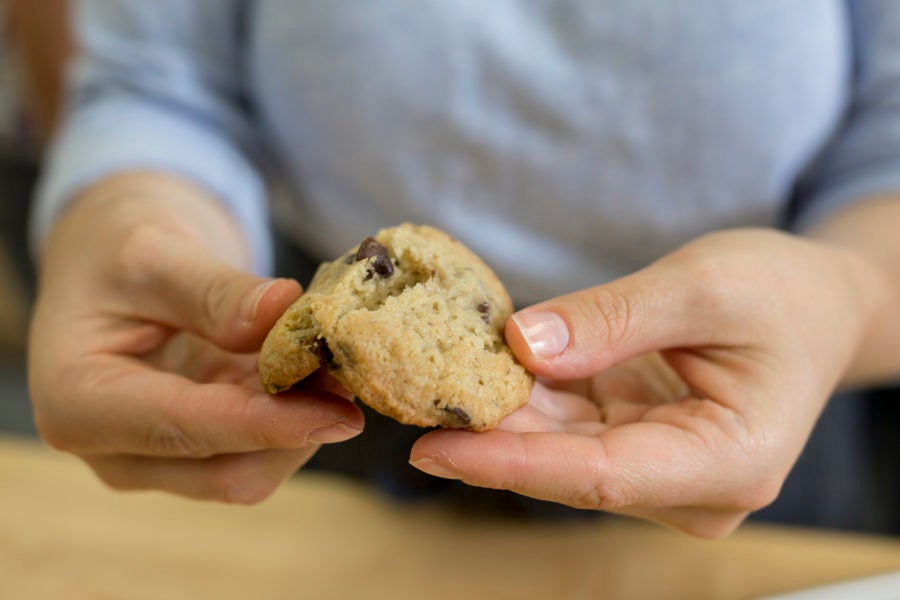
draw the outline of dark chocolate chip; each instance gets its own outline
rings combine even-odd
[[[441,410],[450,413],[459,421],[462,426],[467,426],[471,424],[471,418],[466,411],[460,408],[456,407],[442,407]]]
[[[387,248],[380,243],[373,237],[367,237],[360,245],[355,257],[356,261],[366,260],[373,257],[372,266],[374,272],[383,277],[390,277],[394,271],[394,266],[391,261]],[[372,275],[368,275],[366,279],[370,279]]]
[[[340,368],[334,361],[334,354],[328,345],[324,338],[316,338],[311,348],[312,352],[316,355],[321,367],[332,369]]]
[[[485,323],[489,324],[491,323],[490,310],[490,304],[486,301],[482,301],[477,307],[478,312],[482,315],[482,319]]]

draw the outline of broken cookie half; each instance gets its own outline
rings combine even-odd
[[[285,390],[320,368],[326,368],[345,388],[376,410],[403,423],[428,427],[439,426],[483,431],[494,427],[507,415],[528,402],[533,379],[513,355],[503,339],[503,326],[512,312],[512,302],[498,278],[485,263],[460,242],[433,227],[405,224],[380,231],[340,258],[320,265],[306,293],[283,314],[269,334],[260,352],[259,369],[262,384],[270,394]]]

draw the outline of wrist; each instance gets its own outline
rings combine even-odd
[[[839,275],[836,279],[846,290],[851,303],[847,314],[836,316],[852,322],[856,336],[848,341],[854,350],[841,379],[842,386],[858,386],[871,384],[896,376],[898,366],[895,352],[891,348],[894,328],[886,325],[892,321],[897,308],[900,304],[900,287],[884,264],[870,255],[851,246],[819,241],[827,250],[833,267]]]

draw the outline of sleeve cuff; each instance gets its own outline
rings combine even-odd
[[[794,221],[792,229],[802,233],[806,231],[825,218],[843,207],[863,199],[881,195],[900,194],[900,164],[879,164],[860,168],[854,176],[838,184],[830,186],[826,191],[821,192],[805,205]]]
[[[192,181],[219,199],[232,214],[247,238],[251,253],[252,269],[258,275],[270,275],[273,269],[273,249],[269,227],[265,185],[257,170],[231,140],[226,140],[204,123],[173,113],[169,107],[159,107],[124,97],[111,97],[77,109],[53,145],[37,192],[30,233],[32,249],[36,250],[46,235],[54,220],[67,203],[81,191],[102,178],[127,170],[146,169],[165,171]]]

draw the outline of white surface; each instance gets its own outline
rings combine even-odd
[[[900,600],[900,571],[890,572],[890,573],[823,586],[775,596],[767,596],[758,600],[896,600]]]

